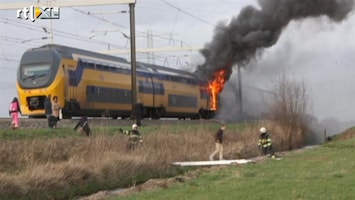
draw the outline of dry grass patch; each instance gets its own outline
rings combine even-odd
[[[213,138],[218,126],[210,127],[199,125],[173,128],[166,126],[161,126],[153,129],[148,133],[142,130],[143,142],[136,150],[130,151],[126,150],[127,136],[120,134],[96,134],[89,138],[85,137],[75,137],[25,140],[13,141],[0,141],[0,171],[1,175],[0,186],[0,196],[12,195],[16,197],[30,194],[37,197],[48,199],[67,199],[79,194],[83,194],[103,189],[136,185],[152,178],[164,177],[175,169],[171,166],[171,162],[180,161],[207,160],[209,155],[214,149],[214,143]],[[226,159],[248,158],[259,155],[257,144],[259,126],[267,126],[274,141],[275,149],[280,150],[287,147],[281,144],[285,138],[277,125],[268,121],[251,125],[245,128],[239,128],[235,125],[227,126],[224,153]],[[168,186],[169,182],[157,180],[155,185]]]

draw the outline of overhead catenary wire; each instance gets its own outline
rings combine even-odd
[[[99,40],[93,39],[95,40],[91,40],[84,36],[67,32],[61,30],[53,29],[54,35],[58,37],[63,37],[65,38],[79,40],[88,42],[92,43],[103,44],[114,46],[117,48],[121,48],[121,47]],[[35,32],[44,33],[44,31],[43,30],[47,28],[43,26],[35,24],[27,25],[29,24],[22,23],[17,20],[10,19],[6,18],[1,18],[0,16],[0,22],[14,26],[16,26],[16,28],[20,28],[30,30]]]
[[[160,0],[160,1],[173,8],[193,18],[201,22],[211,26],[214,27],[215,27],[217,26],[213,24],[195,15],[180,8],[176,6],[171,3],[170,3],[165,0]]]
[[[106,30],[100,31],[94,30],[91,32],[99,33],[89,37],[91,39],[97,36],[107,35],[107,33],[112,32],[120,32],[127,40],[131,39],[120,29],[123,28],[129,28],[125,26],[114,22],[110,20],[103,17],[94,15],[93,12],[84,11],[76,8],[72,8],[73,10],[82,14],[99,20],[109,24],[118,28],[114,30]],[[181,40],[177,40],[172,37],[173,33],[174,32],[168,33],[161,33],[161,34],[149,32],[149,36],[152,37],[154,36],[156,38],[169,41],[169,44],[172,40],[175,44],[175,42],[180,42],[181,48],[183,45],[190,46],[187,43]],[[148,37],[146,36],[148,33],[141,31],[136,31],[136,36]],[[146,53],[137,52],[137,54],[145,55],[146,56],[150,54]],[[182,63],[178,61],[180,60],[178,55],[177,62],[175,63]],[[166,56],[159,56],[162,57],[161,59],[165,59]],[[159,57],[156,55],[155,54],[153,59],[157,59],[155,57]],[[177,21],[177,15],[175,19],[175,25]],[[147,47],[150,48],[154,48],[152,47]],[[97,25],[96,23],[95,28]]]
[[[129,27],[121,25],[106,19],[102,17],[100,17],[96,15],[94,15],[90,12],[88,12],[75,8],[72,7],[71,9],[75,11],[83,14],[100,20],[115,26],[117,27],[124,28],[129,28]],[[124,37],[127,37],[128,34],[127,34],[122,31],[118,29],[116,30],[121,33]]]
[[[94,15],[97,13],[100,13],[98,12],[88,12],[75,8],[72,7],[73,10],[80,13],[84,14],[84,15],[92,17],[105,22],[114,26],[121,28],[129,29],[129,27],[116,23],[102,17]],[[11,20],[7,18],[2,20],[6,20],[2,22],[8,24],[16,23],[21,27],[27,27],[26,29],[30,30],[35,31],[35,28],[32,28],[37,25],[35,24],[30,24],[20,23],[17,19],[16,21],[12,20],[13,21],[9,22]],[[153,36],[156,38],[160,38],[166,40],[171,41],[171,34],[168,36],[164,36],[160,34],[154,34]],[[71,36],[80,37],[82,37],[78,39],[85,40],[83,39],[88,37],[81,36],[72,34],[62,31],[62,33],[66,34],[70,34]],[[121,34],[126,38],[128,38],[127,34],[123,31],[119,30],[116,31],[123,33]],[[145,35],[147,34],[143,31],[136,31],[137,34]],[[187,43],[181,40],[178,40],[174,39],[174,41],[178,41],[183,44],[188,45]],[[53,30],[54,33],[58,33],[58,30]],[[37,30],[37,32],[42,32],[41,30]],[[100,41],[99,43],[105,43],[101,41]],[[43,29],[43,26],[40,27]],[[121,47],[116,47],[119,48],[123,48]],[[124,13],[126,12],[122,12],[120,13]],[[86,41],[90,42],[89,40]],[[77,39],[79,38],[74,38]]]
[[[124,25],[119,24],[107,19],[106,18],[95,15],[96,12],[90,12],[84,11],[80,9],[76,8],[71,8],[75,11],[87,16],[100,20],[116,27],[120,28],[129,29],[129,27]],[[171,40],[171,36],[170,38],[171,33],[166,33],[158,34],[156,33],[151,35],[155,36],[153,37],[159,38],[165,40]],[[142,35],[142,37],[146,37],[147,33],[143,31],[136,30],[136,32],[137,36]],[[123,31],[119,29],[116,30],[116,31],[121,33],[125,38],[129,39],[128,34],[127,34]],[[181,40],[175,40],[187,45],[188,45],[187,43]],[[168,35],[169,36],[164,36],[164,35]]]
[[[43,33],[43,26],[39,25],[29,25],[10,19],[6,18],[2,20],[0,16],[0,22],[10,24],[17,27],[18,28],[25,29],[39,33]],[[75,34],[68,33],[64,31],[53,29],[52,31],[55,33],[54,36],[67,38],[72,39],[85,41],[93,43],[97,43],[102,44],[103,42],[99,40],[95,40],[86,38],[86,37]],[[13,44],[13,42],[17,43],[20,45],[24,45],[29,47],[33,45],[27,44],[33,42],[37,43],[38,41],[23,42],[21,41],[25,41],[19,38],[15,37],[9,37],[1,36],[0,40],[4,40],[9,42],[9,43]],[[164,60],[168,59],[172,61],[170,62],[175,62],[175,58],[181,56],[160,56],[156,55],[157,60]],[[19,62],[19,60],[15,59],[7,58],[7,56],[3,56],[5,57],[0,58],[1,60],[15,62]],[[114,47],[118,47],[110,43],[107,43],[107,45],[113,46]],[[164,37],[164,36],[160,38],[168,39],[168,37]],[[146,53],[137,53],[139,54],[146,55]],[[174,58],[171,57],[176,57]]]
[[[6,57],[0,57],[0,60],[8,61],[11,62],[15,62],[17,63],[21,60],[15,59],[14,59]],[[15,68],[9,68],[2,66],[0,69],[16,70],[18,69]]]
[[[102,44],[109,45],[119,49],[122,49],[122,47],[115,45],[111,43],[105,42],[100,40],[92,39],[88,39],[87,37],[77,34],[69,33],[61,30],[53,29],[53,35],[59,37],[61,37],[69,39],[79,40],[91,43]],[[4,19],[0,17],[0,22],[9,24],[17,27],[18,28],[30,30],[35,32],[44,33],[43,30],[43,26],[33,25],[27,25],[19,22],[15,20],[7,19],[9,18]],[[21,43],[20,40],[19,43]]]
[[[70,39],[83,41],[91,43],[102,44],[106,44],[107,46],[114,47],[120,49],[124,49],[127,47],[118,46],[111,43],[108,43],[101,40],[97,40],[81,35],[70,32],[71,33],[61,30],[52,29],[54,37],[60,37]],[[36,24],[32,24],[24,23],[20,21],[6,18],[5,19],[0,17],[0,23],[9,24],[18,28],[24,29],[36,32],[45,34],[43,27],[46,28],[45,26]],[[76,11],[104,22],[115,26],[119,28],[118,32],[121,32],[123,36],[127,39],[129,39],[122,28],[124,29],[129,27],[113,22],[103,17],[98,16],[94,15],[101,12],[87,12],[76,9]],[[180,42],[181,45],[185,45],[190,46],[186,42],[182,40],[178,40],[172,37],[175,28],[173,28],[170,33],[160,34],[151,34],[156,38],[167,41],[171,42],[171,41],[176,42]],[[1,40],[5,40],[9,43],[15,42],[13,43],[21,44],[22,39],[10,38],[12,39],[2,38]],[[34,46],[32,44],[36,43],[40,43],[40,41],[29,41],[30,44],[25,43],[22,45],[30,46]],[[146,32],[141,31],[137,31],[137,35],[146,35]],[[162,60],[167,56],[160,56]],[[178,13],[175,19],[175,24],[176,24]],[[26,40],[31,40],[31,38]]]

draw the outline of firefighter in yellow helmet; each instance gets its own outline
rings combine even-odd
[[[138,130],[138,126],[137,124],[133,124],[131,130],[126,132],[127,136],[128,134],[129,136],[127,147],[128,150],[134,150],[137,146],[140,142],[141,144],[143,140],[142,139],[139,131]]]
[[[258,146],[263,155],[265,155],[270,154],[274,159],[274,153],[272,147],[272,141],[269,135],[269,133],[265,127],[261,127],[259,130],[260,134],[259,137]]]

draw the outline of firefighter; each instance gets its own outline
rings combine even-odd
[[[132,130],[129,131],[125,131],[125,134],[129,135],[129,137],[127,145],[127,149],[129,150],[133,150],[137,147],[140,142],[141,144],[143,140],[142,139],[139,131],[138,130],[138,126],[137,124],[133,124],[132,126]]]
[[[92,133],[90,128],[88,122],[87,116],[82,116],[80,120],[78,122],[74,128],[74,130],[77,130],[78,128],[78,132],[84,132],[86,135],[87,136],[89,137]]]
[[[274,154],[272,147],[272,141],[266,128],[265,127],[261,127],[259,131],[260,133],[258,144],[258,146],[263,155],[265,155],[270,154],[273,159],[275,157]]]

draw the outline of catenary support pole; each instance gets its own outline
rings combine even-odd
[[[135,5],[134,3],[130,3],[129,5],[130,11],[130,31],[131,51],[131,82],[132,106],[132,110],[131,117],[134,119],[136,119],[136,112],[135,105],[137,102],[137,95],[136,76],[136,55],[135,32],[135,13],[134,8],[135,10]]]

